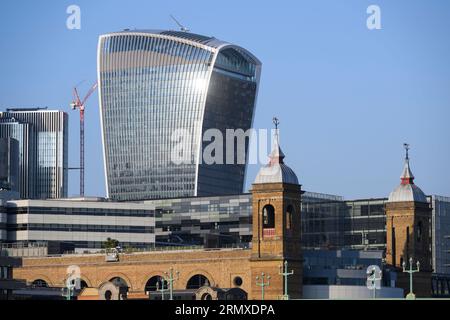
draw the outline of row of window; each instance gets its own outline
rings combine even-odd
[[[8,214],[30,214],[53,215],[59,215],[82,216],[97,216],[120,217],[155,217],[155,211],[150,209],[140,210],[128,210],[114,209],[92,208],[69,208],[47,207],[22,207],[17,208],[8,208]]]
[[[12,224],[8,225],[8,231],[23,231],[27,230],[40,231],[54,231],[77,232],[100,232],[123,233],[154,233],[154,226],[134,226],[112,225],[92,225],[70,224],[45,224],[31,223],[29,224]]]

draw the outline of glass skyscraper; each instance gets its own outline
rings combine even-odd
[[[204,142],[202,138],[207,129],[216,128],[226,137],[225,129],[241,129],[245,131],[252,126],[261,66],[257,58],[243,48],[213,38],[186,32],[168,31],[125,31],[100,36],[98,48],[98,80],[107,195],[113,200],[136,200],[196,196],[238,194],[243,191],[246,166],[245,161],[235,162],[231,164],[205,164],[202,157],[203,151],[208,142]],[[182,163],[173,160],[181,145]],[[245,160],[247,156],[248,138],[245,144]]]
[[[31,164],[34,158],[33,147],[34,135],[32,131],[32,126],[28,123],[19,121],[5,113],[0,113],[0,138],[12,138],[18,141],[19,147],[19,196],[25,199],[34,197],[34,174],[33,170],[34,168]]]
[[[16,139],[19,143],[19,191],[21,199],[40,199],[63,198],[67,197],[67,186],[68,148],[68,117],[67,113],[60,111],[35,108],[25,108],[21,109],[8,109],[7,112],[0,112],[0,138],[5,138],[10,137]]]

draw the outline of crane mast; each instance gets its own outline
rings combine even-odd
[[[85,104],[88,99],[97,88],[97,83],[95,83],[90,89],[84,98],[81,100],[76,86],[73,91],[74,99],[71,105],[72,109],[78,109],[80,114],[80,169],[79,167],[80,173],[80,196],[84,198],[84,181],[85,161],[84,138],[84,122],[85,114],[84,116],[85,108]]]

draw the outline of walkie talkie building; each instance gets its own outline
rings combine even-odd
[[[241,129],[245,131],[252,126],[261,66],[257,58],[241,47],[213,38],[186,32],[168,31],[125,31],[100,36],[98,48],[98,80],[107,194],[109,198],[122,201],[195,196],[238,194],[243,192],[246,164],[236,161],[232,164],[206,164],[202,159],[203,150],[207,144],[202,138],[205,131],[211,128],[219,129],[225,138],[225,129]],[[183,161],[173,161],[181,145]],[[245,150],[247,159],[248,139]]]

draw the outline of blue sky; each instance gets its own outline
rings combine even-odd
[[[450,195],[450,46],[450,1],[441,0],[409,0],[383,1],[379,0],[237,1],[175,1],[101,0],[42,1],[2,0],[0,12],[1,41],[0,46],[0,111],[10,107],[46,106],[67,111],[70,117],[70,166],[78,166],[78,113],[69,109],[74,84],[86,79],[80,89],[85,92],[96,79],[96,51],[98,35],[128,28],[177,29],[169,15],[173,14],[194,32],[215,37],[243,46],[255,54],[263,63],[261,82],[254,124],[254,128],[270,128],[273,114],[281,119],[281,143],[288,163],[297,173],[305,190],[343,195],[347,198],[385,197],[399,182],[403,156],[402,142],[411,143],[411,164],[418,185],[428,194]],[[86,195],[105,195],[97,94],[86,105]],[[81,7],[81,30],[67,30],[66,25],[66,9],[71,3]],[[371,3],[381,7],[381,30],[368,30],[366,26],[367,8]],[[78,193],[78,172],[70,172],[69,195]],[[249,166],[248,182],[255,178],[258,166]]]

